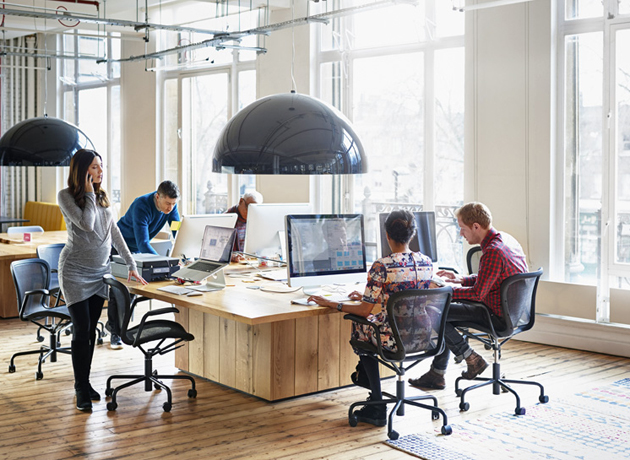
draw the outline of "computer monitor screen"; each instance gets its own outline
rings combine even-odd
[[[286,224],[288,280],[290,286],[317,286],[327,284],[365,282],[367,269],[365,253],[363,214],[345,214],[343,215],[286,215]]]
[[[230,228],[218,227],[209,225],[205,227],[199,258],[203,259],[218,262],[226,263],[230,262],[233,247],[236,234],[236,230]]]
[[[413,212],[414,217],[416,224],[416,233],[409,244],[410,250],[414,252],[419,252],[431,258],[432,262],[437,262],[438,258],[437,249],[436,224],[434,212]],[[379,228],[380,236],[379,240],[381,249],[380,251],[381,257],[385,257],[392,253],[387,241],[385,227],[385,222],[389,213],[379,213],[379,220],[380,223]]]
[[[236,223],[237,218],[237,214],[209,214],[205,215],[187,215],[182,217],[181,225],[176,237],[171,256],[177,258],[184,258],[193,259],[198,257],[200,253],[205,228],[209,225],[217,227],[234,228]]]
[[[274,203],[270,204],[250,204],[248,207],[246,233],[244,247],[244,252],[250,254],[265,257],[272,257],[278,254],[282,255],[283,260],[286,260],[286,250],[283,248],[284,244],[284,230],[285,226],[284,221],[286,215],[308,214],[312,212],[311,204],[307,203]]]

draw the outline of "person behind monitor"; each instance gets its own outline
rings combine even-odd
[[[140,253],[159,254],[150,244],[150,240],[156,236],[165,225],[180,220],[177,204],[180,192],[176,184],[168,179],[159,184],[157,191],[146,194],[136,198],[132,203],[126,213],[119,220],[117,225],[131,253]],[[110,346],[113,350],[122,348],[122,342],[120,336],[120,328],[117,317],[117,307],[111,300],[108,304],[108,321],[106,327],[111,333]],[[173,231],[173,236],[177,232]]]
[[[240,199],[238,204],[228,209],[225,213],[233,213],[237,214],[237,221],[235,227],[237,231],[237,236],[234,243],[233,251],[243,252],[246,231],[248,208],[249,204],[263,204],[263,195],[256,191],[252,191],[244,194]],[[234,253],[231,258],[232,262],[237,262],[244,259],[244,256],[240,254]]]
[[[458,275],[448,271],[438,271],[437,275],[445,278],[449,282],[460,286],[453,287],[453,296],[448,315],[445,333],[446,347],[443,353],[435,357],[430,370],[419,378],[409,380],[410,384],[420,388],[445,389],[445,377],[450,351],[467,362],[467,370],[462,372],[462,378],[473,379],[479,375],[488,367],[488,363],[478,353],[477,354],[449,321],[475,321],[485,317],[485,310],[489,309],[492,316],[501,317],[500,288],[502,281],[515,274],[527,272],[528,268],[522,248],[514,238],[505,236],[492,227],[492,217],[490,211],[483,203],[471,202],[458,209],[456,214],[461,236],[471,245],[480,244],[482,251],[477,274],[468,276]],[[457,302],[458,300],[480,302],[485,305],[474,305]]]
[[[333,302],[321,296],[311,296],[308,301],[313,301],[320,305],[346,313],[355,314],[366,318],[379,326],[381,343],[385,348],[396,349],[387,315],[386,307],[389,296],[394,292],[410,289],[426,289],[431,287],[432,271],[432,262],[430,258],[420,253],[410,252],[409,243],[416,231],[415,220],[410,212],[403,210],[397,210],[390,213],[385,222],[385,229],[389,246],[392,251],[390,255],[376,260],[371,267],[367,277],[367,284],[363,295],[356,291],[348,295],[351,300],[362,302],[358,305]],[[382,400],[382,396],[378,361],[370,356],[359,355],[360,362],[351,377],[354,383],[371,391],[368,400],[375,401]],[[355,413],[358,421],[379,426],[386,426],[386,404],[366,406]],[[352,335],[354,339],[377,344],[372,328],[361,324],[352,323]],[[377,313],[371,314],[377,304],[380,308]]]
[[[59,277],[60,287],[71,316],[73,336],[71,350],[77,409],[84,411],[92,410],[92,401],[100,400],[100,396],[91,385],[89,379],[96,335],[96,329],[102,310],[104,300],[108,298],[108,287],[103,281],[103,276],[110,273],[110,249],[113,245],[119,251],[128,267],[129,273],[128,280],[134,278],[144,284],[147,282],[138,274],[135,262],[118,228],[115,224],[106,192],[101,188],[103,169],[101,156],[96,151],[81,149],[71,159],[68,187],[58,192],[58,202],[67,226],[68,238],[59,258]]]

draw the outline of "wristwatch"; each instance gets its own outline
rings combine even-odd
[[[338,303],[337,306],[337,310],[340,312],[342,312],[343,304],[344,303]]]

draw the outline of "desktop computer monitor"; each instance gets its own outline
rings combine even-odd
[[[311,204],[307,203],[272,203],[270,204],[250,204],[248,207],[246,233],[243,252],[254,255],[264,257],[274,257],[277,253],[281,255],[283,260],[286,260],[286,250],[284,247],[285,240],[284,233],[285,225],[284,223],[286,215],[308,214],[312,212]]]
[[[187,215],[182,217],[181,225],[176,235],[175,241],[171,255],[172,257],[194,259],[199,257],[201,249],[205,229],[208,225],[216,227],[234,228],[237,220],[237,214],[207,214],[205,215]]]
[[[414,252],[419,252],[431,258],[432,262],[437,262],[438,259],[437,248],[436,225],[435,212],[413,212],[415,223],[416,221],[416,233],[409,244],[410,250]],[[385,257],[392,253],[387,241],[385,227],[385,221],[390,213],[379,213],[379,230],[380,236],[379,240],[381,257]]]
[[[367,269],[364,239],[364,225],[363,214],[336,214],[334,215],[286,215],[287,260],[288,280],[290,286],[300,286],[305,287],[305,293],[321,285],[330,284],[342,284],[360,282],[365,282]]]

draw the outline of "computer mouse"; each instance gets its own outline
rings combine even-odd
[[[189,296],[201,296],[202,294],[202,292],[194,291],[192,292],[190,292],[185,295]]]

